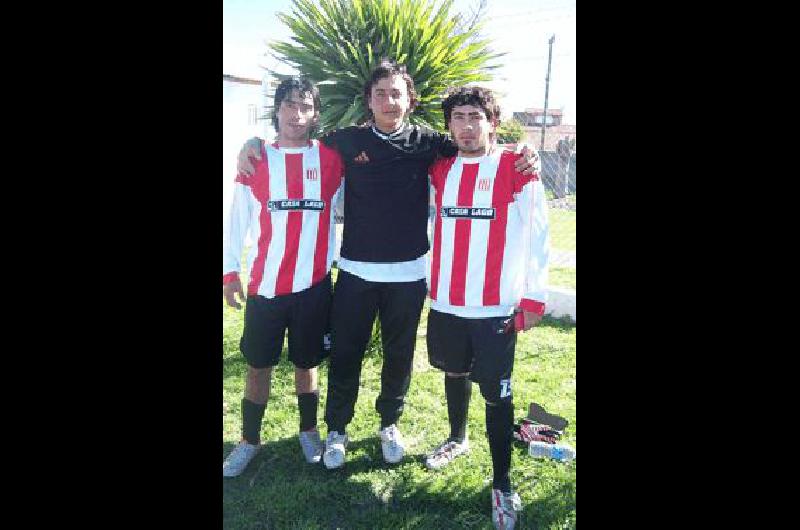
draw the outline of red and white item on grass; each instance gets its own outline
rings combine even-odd
[[[533,441],[539,441],[554,444],[559,440],[560,434],[548,425],[534,423],[529,420],[523,419],[514,429],[514,438],[524,443],[529,443]]]

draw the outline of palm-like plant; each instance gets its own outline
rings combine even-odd
[[[488,41],[480,38],[481,22],[463,30],[460,16],[449,13],[453,0],[322,0],[316,3],[311,0],[295,0],[292,14],[280,13],[279,17],[293,32],[292,42],[274,42],[269,45],[278,60],[297,69],[318,84],[322,101],[320,126],[323,131],[365,121],[369,118],[363,96],[363,88],[370,72],[384,56],[406,65],[408,72],[414,80],[419,103],[409,120],[440,130],[445,128],[440,104],[448,86],[491,80],[490,70],[498,67],[491,62],[502,55],[489,51]]]

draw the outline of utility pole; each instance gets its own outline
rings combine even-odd
[[[540,147],[540,151],[544,151],[545,131],[547,119],[550,74],[551,70],[552,48],[555,37],[554,33],[549,40],[549,52],[547,73],[546,80],[546,87],[544,107],[544,113],[543,117]]]

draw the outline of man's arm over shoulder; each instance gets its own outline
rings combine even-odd
[[[353,149],[353,144],[358,141],[358,136],[364,127],[352,126],[340,128],[331,130],[321,136],[319,140],[323,145],[338,152],[342,157],[346,157]]]
[[[255,166],[258,161],[263,160],[263,156],[265,151],[265,141],[258,137],[252,137],[245,142],[239,152],[237,159],[237,170],[238,174],[251,175],[255,174]]]
[[[431,141],[437,156],[443,158],[455,157],[458,153],[458,145],[452,140],[448,134],[426,129],[431,136]]]

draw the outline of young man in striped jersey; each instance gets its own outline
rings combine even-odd
[[[333,345],[331,355],[325,418],[328,429],[323,460],[326,467],[332,469],[343,466],[348,442],[346,427],[352,420],[360,386],[361,367],[376,316],[380,320],[383,351],[380,393],[374,405],[380,417],[379,435],[384,461],[397,464],[404,457],[404,442],[397,424],[402,414],[411,376],[416,333],[426,292],[425,256],[429,248],[427,232],[428,216],[428,169],[437,156],[454,156],[457,151],[455,144],[445,135],[424,127],[409,124],[408,118],[417,103],[414,82],[404,66],[384,59],[372,72],[364,87],[364,99],[372,119],[364,126],[351,126],[329,132],[321,138],[322,142],[339,152],[345,166],[344,228],[331,318]],[[259,154],[260,139],[252,139],[241,149],[239,157],[239,172],[250,172],[250,158]],[[524,155],[518,162],[520,170],[533,170],[529,158]]]
[[[260,448],[260,430],[270,390],[272,368],[278,363],[285,335],[288,328],[288,358],[295,366],[295,383],[300,419],[299,441],[306,461],[317,464],[322,456],[323,445],[316,427],[318,402],[317,367],[322,359],[332,294],[330,270],[335,247],[333,206],[340,194],[343,168],[339,154],[309,137],[319,118],[320,103],[318,90],[309,80],[290,78],[281,82],[275,91],[273,125],[277,132],[277,143],[264,147],[251,175],[239,173],[236,178],[233,203],[223,249],[223,295],[230,306],[240,309],[245,295],[239,277],[244,238],[249,229],[254,245],[249,251],[245,322],[240,347],[248,365],[242,409],[242,439],[223,463],[223,477],[240,475]]]
[[[492,146],[500,110],[490,90],[477,87],[460,87],[451,92],[442,104],[446,122],[459,150],[457,156],[438,160],[431,168],[430,175],[436,210],[433,231],[433,247],[428,278],[431,306],[428,321],[427,343],[430,363],[445,372],[444,384],[451,432],[449,437],[426,458],[426,467],[437,470],[469,450],[466,428],[472,381],[476,382],[485,401],[486,429],[493,465],[492,507],[495,527],[505,529],[514,528],[520,506],[519,496],[512,491],[509,475],[513,432],[513,408],[511,382],[517,331],[528,330],[542,319],[546,299],[547,267],[549,241],[544,188],[536,173],[527,176],[514,170],[514,155],[493,151]]]

